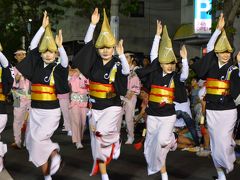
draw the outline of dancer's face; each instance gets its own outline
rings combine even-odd
[[[100,48],[99,47],[98,52],[103,61],[107,61],[111,60],[114,53],[114,48],[112,47],[108,48],[110,47],[102,47],[104,48]]]
[[[226,63],[230,60],[231,55],[232,54],[228,52],[224,52],[222,53],[218,53],[216,54],[218,58],[218,60],[221,64],[225,64]]]
[[[49,64],[54,62],[57,56],[57,54],[55,52],[47,51],[43,53],[41,53],[41,56],[43,60],[46,64]]]
[[[162,68],[164,73],[169,74],[171,74],[174,70],[174,66],[175,68],[174,63],[162,63],[160,64]]]

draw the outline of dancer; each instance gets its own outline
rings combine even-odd
[[[25,124],[26,117],[28,117],[28,113],[30,108],[31,99],[30,92],[30,83],[28,79],[26,79],[15,67],[13,68],[14,72],[14,81],[13,85],[12,92],[14,98],[14,102],[13,107],[14,105],[14,110],[13,112],[14,116],[13,127],[14,141],[11,145],[13,148],[20,149],[22,145],[22,129],[24,122]],[[26,56],[26,51],[21,49],[19,49],[14,53],[15,55],[14,57],[17,61],[19,64]]]
[[[135,66],[133,65],[134,55],[133,53],[127,52],[125,55],[127,59],[128,63],[130,67],[130,73],[128,77],[128,89],[127,94],[124,99],[124,106],[123,106],[125,113],[125,118],[127,127],[128,137],[127,142],[126,140],[125,144],[132,144],[134,141],[134,121],[135,109],[137,101],[137,95],[141,94],[140,93],[141,83],[139,79],[134,70]]]
[[[208,129],[210,136],[210,145],[214,164],[217,171],[218,176],[217,180],[227,180],[223,169],[225,169],[227,174],[232,171],[234,167],[234,162],[236,159],[234,151],[235,143],[233,139],[233,131],[237,118],[237,111],[234,102],[233,98],[236,98],[239,94],[239,81],[238,70],[234,66],[231,58],[231,54],[233,50],[228,41],[224,28],[225,23],[224,19],[223,14],[221,14],[215,31],[209,41],[207,45],[207,53],[205,57],[201,60],[192,65],[192,68],[197,74],[201,79],[206,79],[206,116]]]
[[[83,148],[82,141],[84,133],[88,108],[87,109],[88,103],[88,87],[89,83],[88,79],[86,79],[82,73],[80,73],[78,69],[71,69],[71,75],[69,72],[70,78],[69,82],[71,89],[71,96],[70,111],[69,109],[70,114],[72,129],[71,127],[72,133],[72,142],[76,144],[77,149],[79,149]]]
[[[119,95],[125,96],[127,91],[127,77],[130,72],[128,63],[124,54],[123,43],[121,40],[116,48],[117,53],[119,57],[113,56],[116,41],[110,29],[109,23],[104,9],[104,18],[101,31],[94,47],[92,41],[93,33],[97,23],[99,22],[100,16],[97,7],[91,16],[91,22],[84,40],[86,44],[74,58],[73,61],[73,65],[78,68],[85,77],[89,79],[90,83],[89,87],[90,99],[92,106],[91,113],[92,111],[92,116],[90,119],[91,139],[92,153],[94,161],[94,164],[91,175],[97,174],[99,168],[102,176],[102,180],[107,180],[109,179],[106,168],[106,164],[110,161],[111,158],[118,158],[120,151],[119,135],[118,126],[121,121],[123,112],[122,109],[122,103]]]
[[[51,141],[51,137],[59,124],[61,113],[58,99],[57,98],[57,94],[62,94],[67,93],[64,87],[68,86],[68,59],[65,51],[62,45],[62,34],[61,29],[56,37],[55,44],[49,23],[49,18],[45,10],[41,28],[38,31],[31,42],[30,48],[31,50],[25,59],[16,66],[16,67],[23,75],[25,77],[31,81],[31,106],[28,129],[26,139],[26,146],[29,153],[29,160],[37,167],[41,167],[45,180],[50,180],[52,175],[56,173],[60,168],[62,160],[59,154],[60,149],[58,144]],[[55,63],[57,55],[57,51],[59,52],[61,60],[59,64]],[[42,39],[39,47],[37,47],[41,38]]]
[[[168,35],[166,26],[164,26],[162,38],[161,43],[159,48],[159,43],[161,37],[162,29],[162,25],[160,21],[157,21],[157,29],[152,48],[150,58],[151,56],[151,64],[148,68],[136,70],[136,72],[140,79],[148,75],[148,81],[146,81],[145,86],[150,89],[148,106],[146,110],[147,116],[147,133],[145,142],[144,147],[144,153],[148,166],[148,175],[151,175],[161,171],[161,176],[163,180],[168,180],[168,175],[166,169],[166,157],[169,150],[175,150],[177,146],[175,137],[173,131],[174,125],[176,120],[176,116],[173,102],[174,96],[180,96],[181,91],[181,81],[187,79],[188,74],[185,68],[182,69],[182,73],[178,75],[174,70],[174,65],[176,62],[176,58],[172,48],[172,44],[170,39]],[[187,51],[184,45],[180,50],[180,54],[182,58],[182,61],[187,61]],[[159,54],[156,52],[159,50]]]

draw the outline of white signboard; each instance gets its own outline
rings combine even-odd
[[[208,11],[211,10],[212,6],[212,0],[194,0],[194,29],[195,33],[200,34],[207,34],[211,33],[212,17],[209,13],[208,15]]]

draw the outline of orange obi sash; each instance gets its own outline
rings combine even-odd
[[[91,96],[99,98],[112,98],[116,96],[115,90],[113,86],[113,84],[104,84],[96,82],[90,81],[89,87],[90,95]]]
[[[41,84],[32,84],[31,89],[31,98],[32,100],[45,101],[53,101],[57,100],[57,97],[55,93],[55,87],[53,86]]]
[[[207,78],[206,84],[207,94],[218,95],[229,95],[229,81],[227,80],[220,80],[211,78]]]
[[[151,85],[151,89],[149,99],[149,101],[159,103],[161,104],[162,103],[172,104],[173,103],[174,95],[174,88],[165,87],[163,86]]]
[[[3,94],[2,83],[0,83],[0,101],[5,101],[6,99],[5,95]]]

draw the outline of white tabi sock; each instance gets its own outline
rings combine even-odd
[[[57,154],[53,156],[51,160],[50,172],[50,176],[51,175],[55,174],[58,170],[60,166],[61,160],[61,156],[58,154]]]
[[[221,168],[217,168],[218,179],[216,180],[226,180],[226,177],[223,170]]]
[[[165,173],[161,173],[162,180],[168,180],[168,175],[166,171]]]
[[[102,175],[102,180],[109,180],[108,174],[102,174],[101,177]]]
[[[46,175],[45,177],[44,175],[44,180],[52,180],[52,179],[51,175]]]
[[[3,157],[0,156],[0,171],[1,173],[4,167],[3,162]]]

